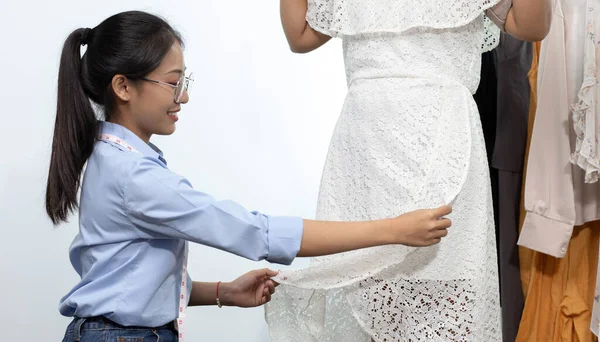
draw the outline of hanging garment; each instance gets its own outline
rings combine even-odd
[[[584,56],[583,63],[583,81],[579,91],[577,103],[573,107],[573,124],[577,136],[575,150],[572,155],[571,162],[581,167],[585,172],[585,183],[598,183],[600,168],[600,144],[599,139],[600,119],[599,115],[600,107],[596,105],[600,97],[600,89],[597,76],[598,68],[598,57],[600,59],[598,34],[600,34],[600,2],[593,0],[586,0],[586,22],[583,49]]]
[[[590,325],[590,330],[594,333],[597,338],[600,332],[600,262],[598,262],[596,272],[596,283],[592,307],[592,313]],[[600,230],[600,222],[597,221],[595,229]]]
[[[547,342],[592,342],[597,341],[590,328],[592,305],[594,301],[594,282],[597,273],[599,241],[600,237],[600,222],[595,222],[575,227],[567,252],[563,258],[557,258],[535,251],[531,251],[530,264],[522,264],[522,270],[528,268],[526,273],[528,277],[525,281],[528,285],[524,308],[516,342],[542,341]]]
[[[576,150],[577,136],[572,119],[571,107],[578,101],[578,95],[583,83],[583,69],[586,20],[586,13],[589,3],[598,3],[600,0],[579,1],[571,0],[557,0],[555,4],[550,32],[541,45],[538,84],[538,105],[532,135],[528,161],[528,176],[525,183],[525,208],[527,212],[519,240],[519,245],[557,257],[564,257],[570,240],[574,225],[579,225],[600,219],[600,182],[592,183],[585,183],[586,172],[578,166],[571,163],[572,152]]]
[[[598,182],[598,174],[600,170],[600,147],[599,143],[600,127],[599,107],[600,91],[597,75],[600,56],[598,35],[600,34],[600,2],[591,0],[587,0],[584,51],[583,83],[578,95],[578,101],[573,107],[573,119],[575,131],[577,135],[575,152],[573,153],[571,161],[582,168],[585,173],[585,182],[590,183]],[[597,276],[593,306],[591,329],[597,337],[600,331],[600,272],[597,272]]]
[[[491,165],[492,157],[496,138],[497,122],[496,116],[497,110],[498,84],[498,77],[497,73],[498,61],[496,49],[483,53],[481,57],[481,66],[480,81],[476,92],[474,95],[474,100],[477,105],[480,117],[485,144],[488,163]]]
[[[595,279],[598,260],[599,223],[595,222],[581,227],[575,227],[569,247],[563,259],[559,259],[524,247],[519,247],[519,254],[522,285],[525,298],[525,305],[516,342],[544,341],[553,342],[593,342],[597,340],[587,328],[590,320],[589,313],[594,294],[591,279]],[[538,41],[534,46],[532,65],[528,76],[531,89],[528,129],[528,139],[526,151],[529,151],[537,107],[538,65],[541,45]],[[526,213],[522,205],[521,212],[521,224],[524,220]],[[524,177],[527,178],[527,162],[524,169]]]
[[[313,0],[308,2],[308,23],[314,28],[326,34],[342,38],[348,83],[348,94],[333,135],[324,169],[318,203],[317,218],[329,220],[364,220],[391,217],[416,209],[453,203],[453,230],[442,243],[431,247],[384,246],[313,259],[308,269],[281,272],[277,280],[281,285],[277,294],[266,308],[266,316],[273,341],[416,341],[501,341],[496,245],[488,167],[480,119],[473,97],[479,82],[482,49],[495,45],[485,43],[486,32],[483,11],[498,2],[487,0],[428,1],[404,0]]]
[[[498,60],[498,93],[497,128],[492,159],[492,173],[496,173],[498,178],[498,202],[497,225],[499,261],[499,272],[501,296],[503,337],[504,341],[514,342],[517,335],[524,303],[523,294],[521,290],[521,282],[517,241],[519,233],[519,216],[521,204],[521,198],[524,157],[527,138],[527,125],[530,97],[530,89],[528,75],[532,62],[532,44],[521,41],[503,32],[499,45],[496,49]]]
[[[537,106],[537,88],[538,76],[539,58],[541,47],[541,42],[537,42],[533,44],[533,53],[531,69],[528,73],[528,76],[530,88],[530,99],[528,119],[526,150],[525,161],[523,167],[523,185],[527,174],[527,166],[528,152],[530,148],[532,132],[534,123]],[[527,290],[529,287],[531,275],[531,267],[533,260],[534,251],[528,248],[519,246],[518,248],[521,280],[524,297],[527,298]],[[524,184],[521,193],[521,208],[519,226],[519,231],[522,227],[526,212],[524,208],[524,191],[525,189]]]
[[[498,81],[497,70],[498,59],[495,49],[482,54],[481,73],[479,85],[474,97],[479,112],[485,144],[487,160],[490,166],[489,168],[492,194],[493,208],[495,227],[498,228],[498,173],[496,169],[491,168],[492,157],[496,138],[497,114]],[[496,230],[496,241],[498,245],[498,233]]]

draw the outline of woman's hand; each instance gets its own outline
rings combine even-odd
[[[390,220],[390,229],[392,236],[392,240],[400,244],[417,247],[424,247],[439,243],[448,233],[448,229],[452,223],[446,216],[452,212],[452,208],[448,206],[443,206],[436,209],[423,210],[419,210],[407,213],[396,218]]]
[[[244,308],[261,306],[269,302],[277,284],[269,278],[276,276],[278,272],[266,269],[251,271],[228,283],[221,283],[219,290],[219,299],[223,305],[232,306],[244,307]]]

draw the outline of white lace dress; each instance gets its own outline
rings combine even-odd
[[[323,173],[316,218],[326,220],[367,220],[393,217],[412,210],[452,203],[454,208],[451,218],[454,224],[441,244],[426,248],[385,246],[313,259],[310,268],[282,272],[277,279],[282,285],[265,311],[273,341],[386,341],[501,341],[500,314],[495,236],[489,175],[479,114],[472,95],[477,89],[480,74],[482,45],[487,40],[483,12],[497,2],[492,0],[310,0],[307,19],[311,27],[326,34],[342,38],[348,85],[348,94],[333,135]]]

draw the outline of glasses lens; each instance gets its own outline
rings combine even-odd
[[[194,79],[193,78],[193,73],[189,73],[191,74],[186,78],[186,84],[185,91],[189,92],[187,93],[190,94],[191,92],[191,91]]]
[[[177,83],[177,85],[175,91],[175,102],[179,103],[182,97],[184,91],[184,85],[185,81],[183,76],[181,77]]]

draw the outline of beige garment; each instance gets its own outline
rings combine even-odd
[[[528,171],[525,184],[525,208],[527,212],[518,244],[531,249],[560,258],[564,257],[575,226],[600,219],[600,183],[588,184],[584,182],[585,173],[580,167],[571,163],[571,154],[575,151],[576,136],[573,124],[571,106],[576,103],[578,94],[583,82],[583,72],[586,8],[586,2],[579,0],[555,0],[550,33],[542,43],[538,74],[538,104],[527,165]]]

